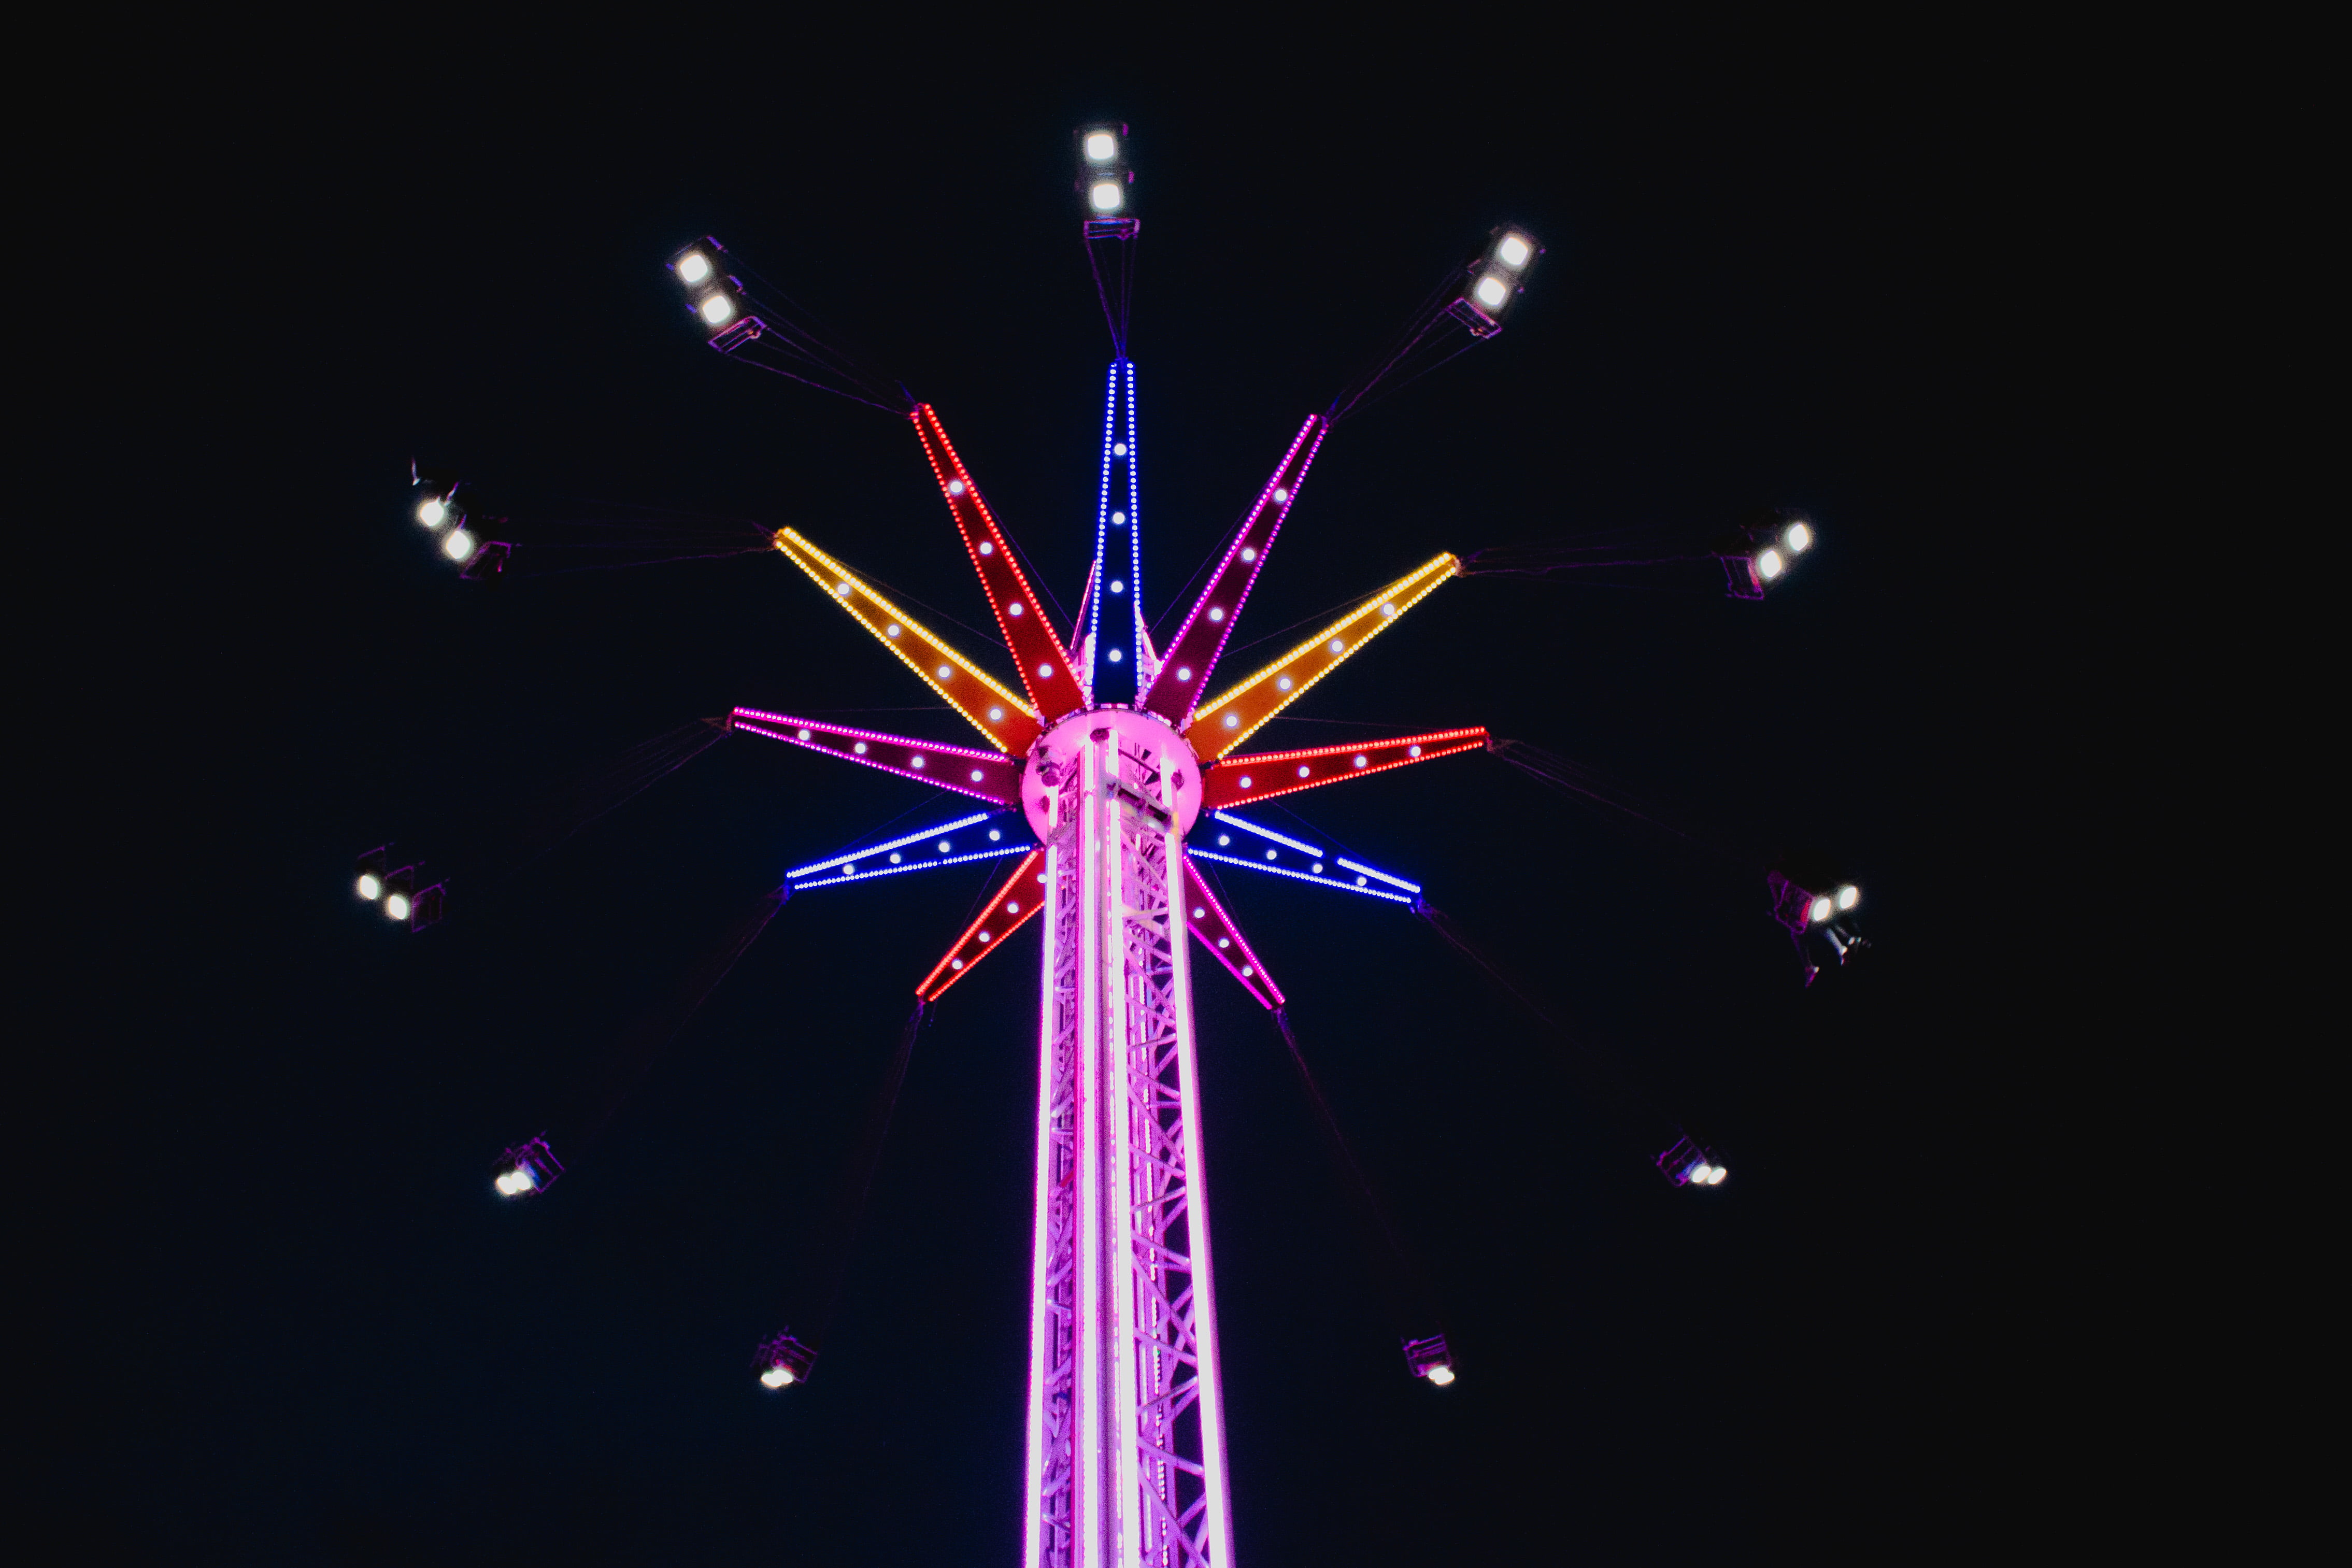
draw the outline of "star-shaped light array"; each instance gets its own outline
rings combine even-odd
[[[1199,762],[1202,818],[1186,842],[1189,926],[1196,939],[1266,1007],[1280,1006],[1283,994],[1199,868],[1205,860],[1410,904],[1419,887],[1234,815],[1255,802],[1484,747],[1487,732],[1478,726],[1360,743],[1274,752],[1240,751],[1252,736],[1461,569],[1458,558],[1444,552],[1375,593],[1268,664],[1205,700],[1230,638],[1330,425],[1325,415],[1306,421],[1254,500],[1164,652],[1155,645],[1136,603],[1142,562],[1134,422],[1134,366],[1122,356],[1110,369],[1095,559],[1076,624],[1066,639],[1024,574],[1003,530],[930,405],[918,405],[909,416],[1016,668],[1012,683],[1000,679],[794,528],[776,531],[774,546],[981,734],[984,747],[956,746],[747,707],[733,710],[732,728],[928,783],[992,806],[887,841],[856,846],[788,873],[795,891],[989,858],[1023,857],[917,990],[923,1002],[934,1001],[1035,915],[1042,904],[1041,815],[1024,795],[1033,748],[1056,724],[1077,713],[1127,708],[1153,715],[1182,735]]]

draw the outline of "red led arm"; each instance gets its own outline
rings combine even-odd
[[[1003,806],[1018,807],[1023,759],[1003,753],[940,744],[740,707],[732,710],[730,728],[825,752]]]
[[[934,1001],[987,955],[1003,944],[1004,940],[1038,912],[1045,901],[1042,850],[1033,850],[1021,861],[978,916],[916,990],[920,1001]]]
[[[1085,699],[1067,653],[1012,555],[1006,540],[951,446],[930,405],[922,405],[910,416],[932,467],[1037,712],[1046,723],[1084,705]]]
[[[1186,726],[1209,679],[1276,532],[1296,500],[1298,489],[1329,425],[1323,416],[1309,417],[1256,500],[1249,515],[1161,659],[1159,674],[1138,706],[1159,715],[1181,730]]]
[[[1202,780],[1203,811],[1237,805],[1486,746],[1487,731],[1482,727],[1433,732],[1361,745],[1345,745],[1228,757],[1206,772]]]
[[[1270,1009],[1282,1005],[1286,1000],[1233,920],[1216,898],[1189,855],[1185,863],[1186,912],[1193,936],[1265,1006]]]

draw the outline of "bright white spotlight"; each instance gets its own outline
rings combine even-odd
[[[471,558],[476,549],[476,541],[469,531],[461,527],[452,531],[444,541],[443,552],[450,560],[462,563]]]
[[[1524,268],[1533,254],[1532,245],[1523,237],[1515,233],[1507,236],[1497,247],[1496,258],[1503,265],[1515,270]]]
[[[724,294],[715,293],[702,300],[698,311],[708,325],[714,328],[723,325],[734,316],[736,310],[731,300]]]
[[[1833,901],[1828,895],[1815,897],[1808,906],[1807,918],[1809,922],[1816,924],[1825,921],[1831,918],[1835,909]]]
[[[361,874],[357,881],[357,892],[362,899],[373,901],[382,897],[383,889],[382,881],[373,872]]]
[[[1849,884],[1839,889],[1835,895],[1837,909],[1842,911],[1853,910],[1859,902],[1859,891],[1856,886]]]
[[[1759,577],[1767,582],[1776,579],[1785,570],[1785,560],[1777,549],[1767,548],[1755,557],[1755,566]]]
[[[1509,285],[1498,274],[1489,273],[1478,280],[1473,290],[1473,296],[1476,302],[1489,310],[1499,310],[1511,294]]]
[[[689,286],[701,284],[711,276],[712,268],[709,259],[698,252],[689,252],[677,263],[677,273],[680,279]]]
[[[1706,1184],[1713,1186],[1722,1184],[1727,1175],[1727,1169],[1720,1165],[1710,1166],[1708,1173],[1704,1179]]]
[[[432,496],[421,503],[417,509],[418,519],[425,527],[438,529],[448,518],[448,510],[443,499]]]
[[[1812,542],[1812,533],[1808,524],[1802,521],[1798,521],[1791,524],[1784,533],[1782,543],[1791,555],[1802,553]]]
[[[1115,160],[1117,153],[1116,138],[1108,132],[1096,132],[1087,134],[1084,141],[1084,154],[1091,163],[1107,163]]]
[[[771,1389],[779,1389],[792,1384],[795,1379],[790,1368],[780,1363],[771,1367],[761,1374],[760,1383]]]
[[[1455,1374],[1450,1366],[1441,1363],[1431,1368],[1426,1374],[1427,1378],[1433,1384],[1442,1387],[1450,1385],[1455,1379]]]
[[[1089,189],[1089,202],[1094,210],[1102,213],[1117,212],[1123,204],[1123,191],[1119,184],[1113,180],[1102,180],[1094,184]]]
[[[396,921],[404,921],[409,918],[412,907],[409,896],[394,891],[383,900],[383,910],[390,919]]]

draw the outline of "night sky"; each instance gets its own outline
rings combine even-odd
[[[1034,1070],[1035,933],[952,991],[917,1047],[814,1381],[774,1395],[752,1379],[753,1347],[817,1310],[834,1194],[919,979],[1000,870],[979,866],[803,895],[784,910],[543,1199],[506,1205],[488,1187],[498,1151],[564,1118],[785,867],[955,811],[915,784],[740,736],[520,868],[546,804],[642,742],[740,702],[971,744],[969,731],[777,554],[463,584],[406,513],[409,461],[464,477],[529,552],[535,523],[620,505],[808,536],[906,595],[973,625],[987,612],[906,423],[710,353],[661,263],[713,233],[934,406],[1049,594],[1075,610],[1092,526],[1105,332],[1077,237],[1070,132],[1100,117],[1132,124],[1146,605],[1156,619],[1314,413],[1500,221],[1549,247],[1507,331],[1332,434],[1234,636],[1238,650],[1393,578],[1433,554],[1632,526],[1696,538],[1760,504],[1805,508],[1822,543],[1764,603],[1731,601],[1710,566],[1596,586],[1479,578],[1449,584],[1260,736],[1266,747],[1474,723],[1598,769],[1749,858],[1691,847],[1474,754],[1295,798],[1286,821],[1408,876],[1568,1031],[1563,1039],[1403,910],[1232,871],[1223,877],[1348,1136],[1433,1288],[1462,1373],[1443,1392],[1406,1375],[1392,1315],[1272,1022],[1213,964],[1195,966],[1239,1556],[1245,1564],[1749,1561],[1833,1551],[1911,1558],[1960,1529],[1963,1411],[1996,1368],[1979,1293],[2034,1110],[1995,1079],[2019,1049],[1981,913],[2032,773],[2003,709],[2050,634],[2024,584],[1953,568],[1972,537],[2053,525],[2079,493],[2056,418],[2074,363],[2018,326],[2023,272],[2064,221],[2022,178],[2032,75],[1989,43],[1706,34],[1517,37],[1518,10],[1486,42],[1397,37],[1359,58],[1328,35],[1101,40],[740,37],[715,18],[645,43],[405,38],[396,57],[274,89],[198,94],[142,158],[137,245],[107,245],[144,348],[110,356],[83,498],[110,521],[83,667],[122,673],[58,734],[106,729],[82,798],[94,867],[55,900],[63,1071],[34,1116],[57,1150],[24,1191],[54,1407],[34,1476],[98,1562],[1008,1564],[1017,1552]],[[1870,954],[1807,991],[1756,861],[1804,848],[1837,856],[1864,888]],[[1720,1190],[1676,1191],[1580,1051],[1610,1059],[1731,1166]],[[451,882],[448,922],[408,937],[352,896],[352,857],[389,837]],[[1000,651],[939,626],[1004,678]],[[1233,677],[1289,645],[1229,654]]]

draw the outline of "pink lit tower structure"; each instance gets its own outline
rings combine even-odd
[[[1017,668],[1017,688],[993,678],[844,563],[789,527],[773,535],[777,548],[980,732],[984,746],[950,746],[760,710],[736,709],[732,729],[824,752],[971,797],[981,808],[890,841],[860,846],[789,873],[793,892],[998,856],[1021,858],[917,993],[926,1007],[1029,922],[1041,927],[1035,1188],[1024,1509],[1024,1568],[1223,1568],[1234,1561],[1232,1519],[1187,931],[1263,1006],[1280,1008],[1283,995],[1200,869],[1212,860],[1410,905],[1416,886],[1249,819],[1256,802],[1485,746],[1481,727],[1297,752],[1241,752],[1263,726],[1461,567],[1444,552],[1376,593],[1270,664],[1211,696],[1222,653],[1331,425],[1370,392],[1496,331],[1539,249],[1521,230],[1496,229],[1481,259],[1446,279],[1383,363],[1299,427],[1227,540],[1171,641],[1156,647],[1143,616],[1135,368],[1127,356],[1128,282],[1135,237],[1123,125],[1078,133],[1086,240],[1117,352],[1108,379],[1093,563],[1076,622],[1066,641],[933,409],[898,394]],[[715,347],[810,381],[855,383],[887,406],[888,384],[860,377],[733,275],[734,258],[707,240],[670,262]],[[777,1387],[808,1373],[808,1352],[786,1340],[765,1380]],[[1442,1354],[1418,1370],[1451,1380]]]

